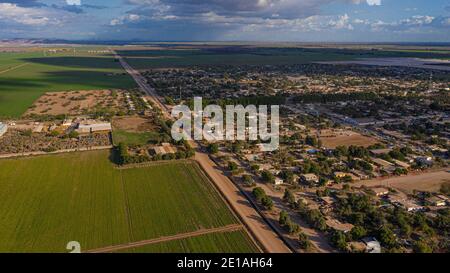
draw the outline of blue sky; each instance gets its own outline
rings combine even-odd
[[[108,0],[0,0],[0,38],[56,38],[76,40],[102,40],[193,41],[197,40],[238,41],[301,41],[310,42],[317,41],[340,42],[450,42],[450,0]]]

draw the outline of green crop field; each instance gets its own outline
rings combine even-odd
[[[136,145],[143,145],[148,144],[149,140],[154,139],[159,137],[159,133],[153,132],[131,132],[119,129],[114,129],[113,132],[112,137],[113,135],[113,141],[115,145],[121,143],[121,142],[131,146]]]
[[[17,117],[24,113],[31,104],[45,92],[68,91],[100,89],[121,88],[130,88],[135,87],[135,83],[122,69],[119,63],[114,61],[114,59],[111,55],[87,54],[85,50],[77,53],[63,52],[65,53],[46,53],[44,57],[43,51],[36,51],[34,52],[12,53],[0,53],[0,117]]]
[[[228,208],[209,182],[205,179],[196,165],[186,162],[178,162],[150,167],[119,170],[109,161],[110,151],[96,151],[90,152],[43,156],[29,158],[0,160],[0,252],[66,252],[66,244],[70,241],[79,241],[83,250],[86,250],[156,238],[238,223],[238,221]],[[229,241],[240,236],[228,234],[216,235],[185,239],[178,243],[167,242],[159,246],[149,247],[149,251],[163,251],[167,250],[193,252],[199,252],[212,250],[236,252],[256,249],[248,238]],[[196,245],[191,250],[190,245]],[[221,235],[229,239],[224,240]]]
[[[320,52],[305,52],[291,51],[283,49],[279,49],[271,50],[267,49],[255,51],[244,51],[228,52],[216,51],[216,52],[204,50],[193,49],[191,50],[135,50],[119,51],[119,54],[126,57],[129,64],[137,69],[159,68],[170,67],[181,67],[201,65],[276,65],[299,64],[317,61],[332,61],[349,60],[351,57],[339,54]]]
[[[117,251],[124,253],[200,253],[243,253],[252,253],[257,251],[248,237],[243,231],[235,231],[237,232],[217,233],[204,235],[200,236],[160,243],[129,249],[122,251]],[[236,246],[236,242],[247,242],[245,243],[241,243]]]
[[[142,69],[172,67],[183,67],[201,65],[284,65],[301,64],[322,61],[343,61],[361,58],[392,57],[406,57],[437,58],[448,59],[450,52],[446,51],[405,51],[397,50],[375,51],[364,49],[311,48],[255,47],[236,47],[211,48],[207,49],[199,47],[192,46],[192,48],[182,49],[171,47],[160,50],[156,49],[150,50],[118,50],[119,54],[126,57],[129,64],[138,69]]]

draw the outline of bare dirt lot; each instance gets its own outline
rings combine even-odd
[[[332,135],[334,136],[321,136],[320,139],[325,147],[327,148],[331,148],[332,149],[337,147],[338,146],[351,146],[351,145],[367,147],[377,143],[379,142],[375,139],[370,137],[367,137],[355,132],[347,132],[347,133]]]
[[[58,115],[62,114],[75,115],[80,115],[98,108],[114,108],[112,109],[127,111],[127,107],[123,92],[122,91],[102,90],[91,90],[87,91],[55,92],[46,93],[37,100],[26,112],[23,116],[28,116],[33,114],[38,115],[42,115],[46,114],[51,115]]]
[[[113,121],[113,125],[115,129],[124,130],[130,132],[146,132],[150,131],[155,130],[156,127],[152,120],[150,119],[137,116],[127,116],[129,117],[125,117],[115,118]]]
[[[353,184],[356,186],[360,186],[364,185],[370,187],[381,186],[386,187],[390,187],[395,188],[401,191],[406,193],[410,193],[414,190],[435,192],[439,191],[441,185],[446,182],[450,181],[450,171],[436,171],[434,172],[424,173],[413,175],[415,174],[401,177],[397,177],[380,180],[363,181]]]

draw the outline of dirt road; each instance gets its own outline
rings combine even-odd
[[[197,161],[226,199],[230,205],[239,216],[254,237],[261,245],[266,253],[287,253],[291,252],[289,249],[277,234],[267,223],[246,198],[233,183],[230,179],[219,172],[215,163],[205,153],[197,152],[194,159]],[[115,55],[119,60],[123,67],[133,78],[141,89],[151,96],[153,101],[162,111],[166,118],[171,118],[168,108],[160,101],[153,88],[148,85],[144,77],[141,76],[139,72],[135,70],[120,56],[114,52]],[[192,146],[197,147],[194,143]]]
[[[24,66],[29,65],[29,63],[23,63],[25,64],[21,64],[7,69],[2,71],[0,71],[0,74],[6,73],[10,71],[12,71],[16,69],[20,68]]]
[[[100,253],[115,252],[121,250],[133,248],[157,243],[161,243],[176,240],[199,236],[213,233],[226,232],[230,232],[239,230],[243,229],[243,225],[235,224],[234,225],[230,225],[223,227],[208,229],[203,229],[191,232],[179,234],[152,239],[135,242],[119,245],[105,247],[91,250],[85,251],[85,253]]]

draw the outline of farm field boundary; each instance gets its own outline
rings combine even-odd
[[[29,63],[23,63],[25,64],[21,64],[10,68],[2,71],[0,71],[0,74],[2,74],[15,70],[24,66],[29,65]]]
[[[86,253],[99,253],[112,252],[132,248],[153,244],[160,243],[177,240],[209,234],[218,233],[222,233],[236,231],[240,230],[244,228],[241,224],[234,224],[226,226],[217,228],[205,229],[201,229],[196,231],[157,238],[135,242],[119,245],[105,247],[86,251]]]

